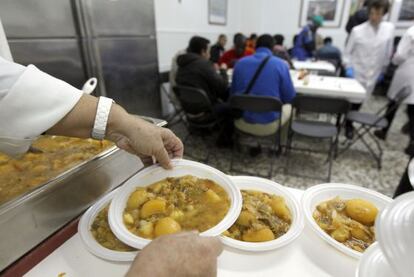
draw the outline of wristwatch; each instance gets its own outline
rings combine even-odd
[[[93,128],[91,136],[94,139],[100,140],[104,139],[106,131],[106,128],[108,120],[111,107],[114,102],[111,98],[100,96],[98,102],[97,110],[96,114]]]

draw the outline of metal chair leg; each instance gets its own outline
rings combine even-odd
[[[330,182],[331,178],[332,169],[333,157],[333,151],[335,151],[334,148],[335,143],[333,138],[331,138],[330,141],[330,147],[328,155],[329,164],[328,169],[328,177],[327,181]]]

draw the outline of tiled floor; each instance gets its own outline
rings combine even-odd
[[[356,144],[349,150],[335,160],[333,164],[331,182],[352,184],[359,185],[376,190],[387,195],[391,196],[396,188],[408,162],[408,157],[403,151],[408,143],[408,136],[400,132],[402,126],[407,120],[404,107],[400,107],[389,133],[386,141],[382,143],[384,151],[382,169],[378,170],[375,161],[361,143]],[[210,153],[208,164],[228,174],[235,175],[240,175],[239,170],[247,171],[249,175],[266,175],[271,161],[269,154],[265,151],[257,157],[252,158],[246,153],[241,157],[236,153],[234,165],[235,170],[230,172],[230,164],[231,150],[217,148],[214,143],[215,139],[214,135],[205,138],[190,136],[185,145],[185,158],[201,161]],[[272,175],[274,181],[287,186],[303,189],[326,181],[322,180],[327,176],[326,154],[299,152],[291,152],[289,159],[289,172],[286,172],[287,157],[284,155],[274,158],[274,169]],[[362,110],[375,112],[386,102],[383,97],[375,96],[363,105]],[[322,150],[327,148],[328,142],[299,138],[295,143]],[[187,134],[184,124],[179,124],[172,127],[177,135],[184,139]],[[291,172],[302,175],[312,176],[312,178],[304,178],[291,176]]]

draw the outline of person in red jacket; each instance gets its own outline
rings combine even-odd
[[[240,59],[246,56],[248,56],[254,54],[254,52],[248,49],[246,49],[246,38],[243,34],[239,33],[238,33],[234,35],[233,41],[234,45],[233,48],[225,52],[221,57],[219,61],[219,65],[226,64],[228,68],[233,68],[236,62]]]

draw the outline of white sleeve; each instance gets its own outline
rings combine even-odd
[[[409,58],[410,54],[413,50],[414,44],[414,36],[410,35],[410,33],[411,29],[409,29],[403,36],[400,41],[397,48],[396,53],[395,53],[392,61],[395,65],[399,65]]]
[[[352,54],[355,43],[355,28],[352,30],[347,42],[345,48],[343,55],[343,64],[345,68],[350,67],[352,67]]]
[[[76,104],[82,95],[82,91],[75,88],[65,82],[51,76],[41,71],[32,65],[24,67],[0,58],[0,138],[7,139],[10,145],[10,140],[18,142],[26,139],[26,147],[28,141],[30,141],[49,129],[64,117]],[[7,152],[4,145],[0,141],[0,151]]]

